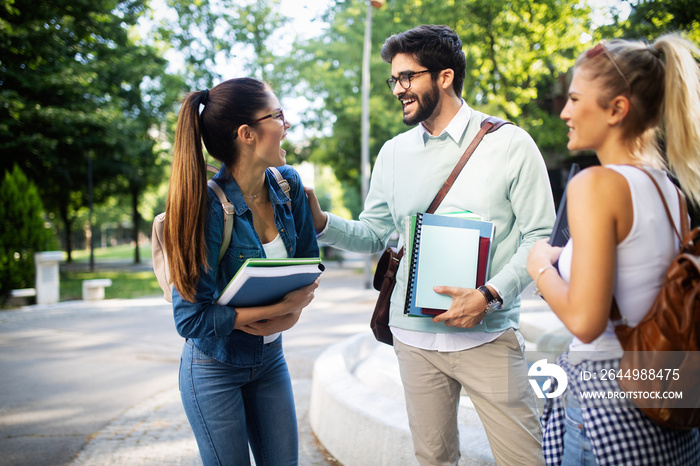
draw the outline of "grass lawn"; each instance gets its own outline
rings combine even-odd
[[[116,298],[125,299],[162,295],[162,291],[159,286],[154,274],[151,270],[129,270],[131,264],[133,264],[134,250],[130,244],[104,248],[96,248],[94,252],[96,272],[85,271],[90,255],[88,250],[77,250],[72,252],[73,263],[81,266],[79,271],[68,271],[69,267],[62,267],[60,274],[60,301],[78,300],[82,299],[82,281],[90,279],[107,278],[112,280],[112,286],[105,288],[105,299],[112,299]],[[141,261],[151,260],[151,245],[139,248]],[[124,267],[99,268],[101,263],[115,263],[113,262],[123,263]],[[358,268],[357,273],[363,273]]]
[[[101,261],[112,261],[133,260],[134,256],[134,248],[130,245],[120,245],[106,248],[95,248],[94,252],[95,262],[98,263]],[[73,261],[80,263],[85,263],[89,262],[90,254],[89,250],[83,249],[78,250],[74,250],[72,254]],[[151,247],[150,246],[140,246],[139,249],[141,259],[151,259]]]
[[[134,250],[129,244],[105,248],[96,248],[94,252],[96,271],[92,272],[62,271],[60,275],[60,300],[62,301],[82,299],[82,281],[97,278],[107,278],[112,280],[112,286],[105,288],[105,299],[119,298],[124,299],[158,295],[162,292],[152,271],[131,271],[125,266],[123,270],[100,270],[100,262],[124,261],[126,265],[133,262]],[[77,264],[85,264],[89,262],[89,251],[85,250],[73,251],[73,261]],[[152,249],[148,246],[139,248],[141,260],[150,259]]]
[[[82,281],[85,280],[99,278],[107,278],[112,280],[112,286],[105,288],[105,299],[111,299],[115,298],[126,299],[163,294],[152,271],[124,272],[126,271],[99,271],[97,272],[61,272],[60,277],[60,301],[77,300],[82,299]]]

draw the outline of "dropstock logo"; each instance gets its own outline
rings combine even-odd
[[[554,392],[548,393],[551,385],[551,378],[546,380],[541,388],[536,380],[530,378],[529,381],[538,398],[555,398],[559,396],[566,390],[568,383],[568,379],[563,369],[554,364],[547,363],[547,359],[541,359],[534,363],[530,368],[528,372],[528,377],[554,377],[557,381],[557,388]]]

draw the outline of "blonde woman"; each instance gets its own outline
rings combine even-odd
[[[184,100],[178,117],[171,177],[166,208],[165,241],[173,284],[173,306],[176,329],[186,340],[182,353],[179,379],[182,401],[205,465],[249,465],[249,445],[257,465],[294,465],[298,463],[298,433],[291,381],[282,348],[281,332],[293,326],[312,299],[317,283],[287,294],[280,303],[263,307],[235,308],[214,304],[214,300],[247,258],[318,257],[319,252],[308,203],[298,173],[285,164],[285,152],[280,146],[289,126],[277,98],[267,85],[254,79],[241,78],[226,81],[209,90],[190,93]],[[222,241],[223,219],[222,205],[207,187],[202,141],[211,155],[223,164],[215,179],[234,207],[232,241],[222,260],[218,261]],[[282,190],[268,167],[277,167],[290,184],[289,198]]]
[[[583,369],[592,371],[616,367],[622,352],[610,320],[611,301],[614,295],[623,317],[634,327],[645,315],[659,291],[664,273],[679,247],[658,193],[650,179],[638,167],[644,167],[660,185],[678,228],[680,219],[678,194],[665,169],[670,170],[677,178],[689,201],[697,205],[700,200],[700,74],[692,53],[699,53],[693,44],[674,35],[666,35],[649,45],[642,42],[617,40],[600,43],[580,56],[576,63],[567,103],[560,116],[568,124],[569,150],[594,150],[602,165],[585,170],[572,179],[567,191],[571,238],[564,248],[551,247],[544,241],[536,243],[529,254],[527,268],[543,297],[574,336],[569,350],[556,361],[568,374],[569,386],[564,396],[548,400],[543,417],[545,458],[549,464],[627,464],[700,465],[700,450],[697,430],[683,431],[664,428],[654,423],[631,405],[596,404],[575,395],[588,388],[578,375]],[[662,124],[664,129],[667,166],[657,146]],[[558,270],[551,265],[558,259]]]

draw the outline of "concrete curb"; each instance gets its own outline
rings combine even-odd
[[[384,466],[401,466],[417,464],[414,453],[398,372],[398,364],[391,348],[375,341],[371,334],[362,333],[331,346],[317,358],[314,368],[310,408],[310,420],[313,431],[324,447],[344,466],[363,466],[371,464],[380,464]],[[460,442],[462,458],[459,464],[482,465],[495,465],[485,433],[472,404],[464,395],[460,403]]]
[[[370,333],[360,333],[329,347],[315,360],[309,413],[312,430],[327,451],[345,466],[364,466],[370,464],[380,464],[384,466],[400,466],[417,464],[414,454],[397,361],[392,348],[377,342]],[[571,336],[557,317],[538,301],[530,300],[521,316],[520,331],[526,342],[526,358],[531,362],[544,357],[542,351],[565,351]],[[459,419],[461,459],[459,464],[480,465],[495,464],[485,432],[476,412],[468,397],[463,395],[460,402]]]

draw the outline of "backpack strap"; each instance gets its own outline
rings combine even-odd
[[[687,206],[685,196],[676,186],[679,198],[681,228],[680,232],[675,224],[671,213],[662,191],[656,180],[654,178],[646,169],[638,166],[630,165],[644,172],[650,179],[652,181],[658,192],[664,205],[665,210],[672,227],[680,243],[683,244],[683,239],[689,231],[689,226]]]
[[[227,198],[220,186],[213,180],[208,180],[208,186],[215,193],[221,204],[224,214],[224,218],[223,237],[218,259],[220,263],[231,242],[233,223],[233,216],[235,212],[234,206]],[[291,189],[288,181],[284,179],[278,169],[274,167],[268,167],[274,175],[280,187],[289,198]],[[214,166],[207,164],[207,170],[217,174],[219,170]],[[291,199],[287,204],[291,210]]]
[[[227,199],[225,194],[219,185],[213,180],[208,180],[208,186],[214,192],[221,203],[224,215],[223,239],[219,253],[218,262],[221,261],[230,243],[232,235],[233,219],[233,215],[235,211],[233,204]]]
[[[289,182],[285,179],[284,179],[279,171],[276,167],[269,167],[269,169],[274,175],[280,188],[284,191],[285,195],[291,199],[290,193],[291,190]],[[291,200],[287,204],[291,211]]]

